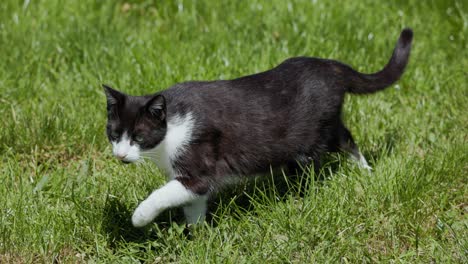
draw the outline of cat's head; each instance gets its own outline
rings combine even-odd
[[[107,125],[107,135],[113,147],[113,154],[120,160],[126,163],[134,162],[140,159],[142,152],[150,150],[156,147],[164,138],[167,130],[165,98],[159,94],[148,96],[130,96],[116,90],[108,86],[103,85],[107,99],[107,114],[108,118]]]

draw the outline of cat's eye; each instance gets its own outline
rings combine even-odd
[[[120,136],[119,135],[117,132],[114,131],[110,133],[110,137],[115,140],[116,139]]]
[[[138,143],[144,142],[142,141],[144,140],[143,137],[141,135],[137,135],[135,136],[134,137],[134,141]]]

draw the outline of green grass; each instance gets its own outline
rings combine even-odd
[[[468,221],[467,68],[468,5],[463,1],[294,1],[156,1],[58,1],[25,1],[3,0],[0,7],[0,180],[0,262],[81,262],[218,263],[306,263],[407,262],[466,263],[468,252]],[[204,226],[185,229],[179,209],[167,212],[147,229],[133,229],[129,222],[132,211],[149,192],[163,183],[165,179],[152,164],[123,166],[113,158],[105,134],[105,97],[99,84],[107,83],[132,94],[152,93],[181,81],[232,78],[269,69],[288,57],[304,55],[338,59],[366,73],[378,70],[387,62],[401,28],[411,26],[416,34],[409,67],[399,84],[372,96],[349,96],[346,101],[344,118],[374,169],[372,173],[359,170],[342,155],[330,156],[324,170],[325,180],[316,181],[310,176],[301,181],[275,179],[242,186],[214,199],[212,220]]]

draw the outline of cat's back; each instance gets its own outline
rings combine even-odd
[[[176,111],[182,114],[187,111],[207,113],[208,112],[216,112],[220,114],[236,114],[231,118],[248,111],[253,117],[273,113],[278,117],[294,110],[306,109],[325,101],[332,104],[336,102],[330,102],[330,97],[337,98],[336,103],[340,103],[344,93],[336,94],[333,90],[336,86],[331,83],[335,80],[333,69],[341,66],[338,62],[310,57],[294,57],[286,60],[270,70],[229,80],[201,81],[190,81],[177,84],[162,92],[168,102],[168,111]],[[255,121],[255,117],[250,119]]]

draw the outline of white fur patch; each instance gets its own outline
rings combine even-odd
[[[167,124],[167,131],[164,140],[154,148],[146,151],[142,151],[142,155],[148,156],[155,162],[157,166],[165,170],[170,178],[174,178],[177,176],[171,164],[171,161],[175,160],[184,150],[187,145],[190,142],[194,127],[194,120],[191,113],[187,113],[184,117],[176,116],[169,120]]]
[[[140,156],[140,150],[138,146],[136,144],[132,145],[130,144],[130,140],[126,132],[124,132],[119,142],[112,141],[113,151],[114,156],[115,156],[119,159],[129,162],[134,162],[138,160]]]
[[[372,167],[369,166],[364,156],[360,153],[359,154],[359,160],[357,161],[360,167],[370,171],[372,170]]]
[[[140,203],[140,204],[135,211],[132,217],[132,224],[136,227],[141,227],[146,225],[150,223],[155,218],[164,210],[170,208],[175,207],[193,202],[198,200],[199,196],[187,189],[183,185],[183,184],[176,180],[171,180],[165,185],[159,189],[155,190],[147,199]]]

